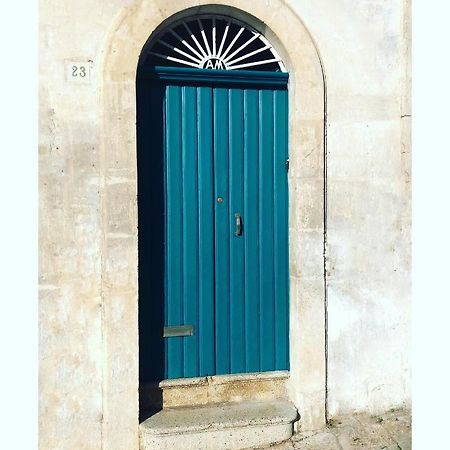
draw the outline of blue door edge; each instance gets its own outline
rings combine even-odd
[[[252,87],[259,88],[257,87],[272,89],[287,89],[289,77],[288,72],[269,72],[246,70],[219,70],[173,67],[153,66],[151,67],[142,67],[138,69],[137,81],[163,82],[181,84],[212,85],[218,86],[219,85],[233,86],[240,85],[248,88]]]

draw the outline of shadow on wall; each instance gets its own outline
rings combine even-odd
[[[164,89],[150,88],[149,82],[137,81],[136,85],[137,103],[137,146],[138,186],[138,251],[139,265],[138,269],[139,285],[139,385],[140,422],[162,408],[162,392],[158,386],[160,381],[164,379],[165,367],[165,353],[163,336],[164,316],[164,180],[163,135],[163,107]]]

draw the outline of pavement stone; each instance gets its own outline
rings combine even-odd
[[[411,415],[410,411],[398,410],[392,410],[387,413],[381,416],[383,426],[390,434],[397,443],[399,447],[403,450],[411,450],[412,447],[411,442]]]
[[[292,441],[294,442],[294,448],[304,450],[316,450],[320,449],[335,450],[341,450],[341,448],[336,437],[329,429],[325,429],[325,430],[314,433],[307,433],[306,435],[302,433],[293,437]]]
[[[382,426],[382,422],[372,417],[364,415],[355,415],[342,418],[339,425],[331,428],[342,448],[347,449],[363,448],[376,450],[394,448],[395,450],[397,444],[388,431]]]
[[[269,447],[270,450],[294,450],[294,445],[291,439],[287,441],[281,443],[275,444]],[[259,450],[267,450],[263,448]]]
[[[411,450],[411,411],[406,409],[393,409],[383,414],[374,416],[367,414],[356,414],[337,417],[332,419],[327,427],[321,430],[296,433],[289,441],[267,448],[267,450],[353,450],[357,449],[374,450]]]

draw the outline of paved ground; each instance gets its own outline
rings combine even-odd
[[[270,450],[289,450],[293,449],[308,450],[352,450],[360,448],[374,450],[411,450],[411,412],[406,410],[392,410],[384,414],[377,416],[372,416],[361,414],[340,417],[332,420],[328,427],[320,431],[296,434],[290,441],[271,447]]]

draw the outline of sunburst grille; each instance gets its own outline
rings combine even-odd
[[[212,15],[202,15],[177,22],[166,28],[153,39],[149,48],[144,51],[144,64],[164,66],[174,66],[210,69],[237,70],[286,71],[281,59],[275,50],[263,35],[241,22],[225,16]]]

